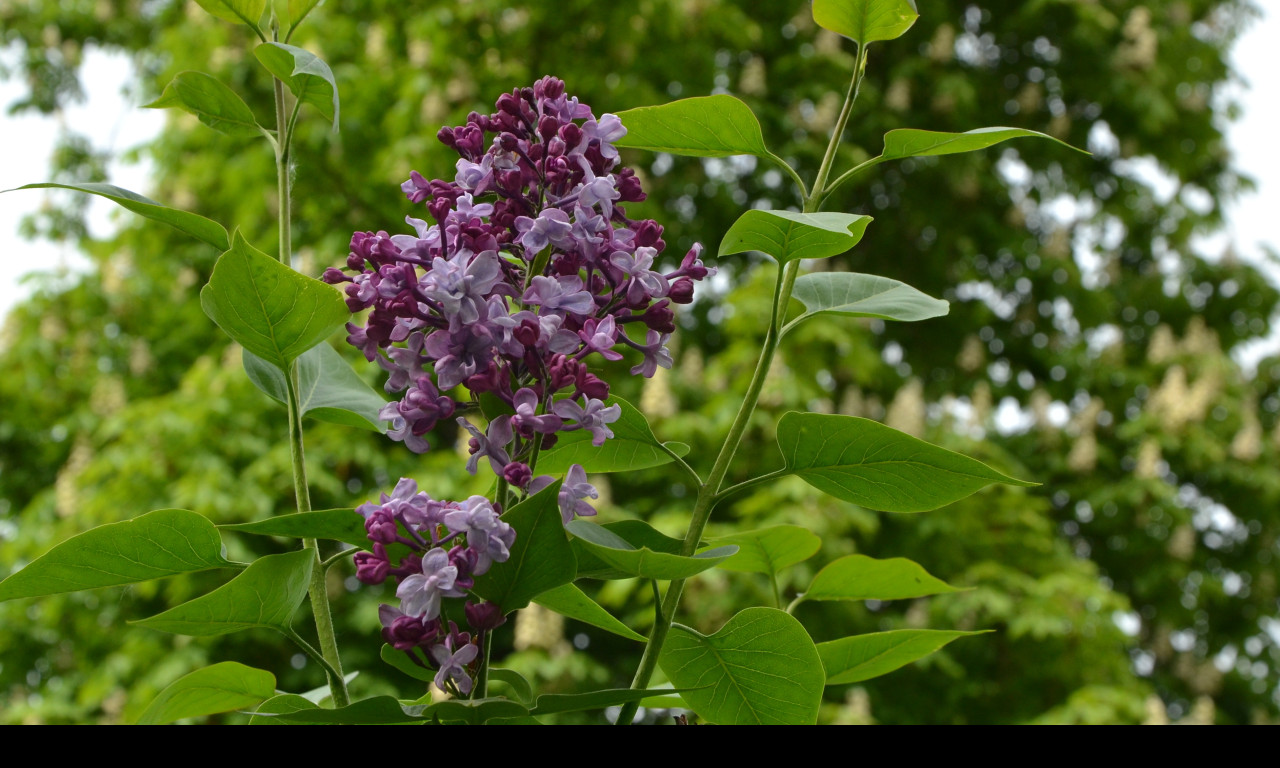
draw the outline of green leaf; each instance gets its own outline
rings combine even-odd
[[[178,74],[166,87],[158,100],[143,106],[147,108],[177,108],[195,115],[201,122],[217,131],[235,136],[253,136],[262,135],[263,131],[250,108],[236,93],[213,77],[202,72],[186,71]]]
[[[538,697],[536,704],[530,711],[530,715],[540,715],[595,710],[641,700],[655,695],[673,693],[671,688],[661,689],[609,689],[577,694],[545,694]]]
[[[592,434],[586,430],[562,433],[554,447],[540,455],[535,469],[540,473],[560,474],[568,471],[572,464],[581,464],[586,472],[603,473],[629,471],[664,465],[674,460],[663,450],[643,414],[628,402],[615,396],[606,401],[608,406],[617,405],[622,409],[618,420],[608,425],[615,435],[599,447],[592,445]]]
[[[647,638],[632,630],[595,602],[574,584],[567,584],[537,595],[532,602],[567,617],[596,627],[620,636],[640,642],[646,642]]]
[[[717,633],[707,636],[675,623],[659,658],[659,664],[673,684],[684,691],[679,695],[705,720],[719,724],[815,724],[826,678],[817,650],[807,632],[793,616],[774,608],[748,608],[731,618]]]
[[[258,30],[258,23],[266,7],[266,0],[195,0],[198,4],[213,16],[235,23],[243,23]]]
[[[703,157],[720,157],[743,154],[772,157],[764,142],[759,121],[744,102],[727,94],[678,100],[667,104],[633,109],[618,114],[628,134],[615,142],[616,146]]]
[[[167,686],[151,703],[139,718],[138,725],[164,724],[187,718],[198,717],[241,709],[259,704],[275,695],[275,677],[269,672],[234,662],[221,662],[185,675]]]
[[[277,516],[254,522],[222,525],[218,528],[252,534],[297,538],[313,538],[340,541],[365,549],[371,549],[371,543],[368,539],[363,517],[350,508],[319,510]]]
[[[516,530],[516,539],[507,562],[494,565],[487,573],[476,578],[473,592],[502,607],[504,614],[527,606],[531,599],[547,591],[574,581],[576,574],[576,563],[573,550],[566,537],[558,504],[559,483],[555,483],[506,512],[501,518]]]
[[[796,279],[792,295],[805,306],[805,311],[786,325],[784,333],[804,320],[822,313],[828,313],[908,322],[923,320],[946,315],[950,309],[947,301],[935,299],[901,282],[880,276],[841,272],[823,272],[802,275]]]
[[[821,259],[841,254],[855,246],[862,238],[868,225],[872,220],[871,216],[837,213],[803,213],[775,210],[748,210],[732,225],[722,240],[719,251],[720,257],[752,250],[764,252],[781,263],[802,259]]]
[[[304,49],[278,42],[263,43],[255,48],[255,56],[275,77],[285,83],[299,101],[312,105],[331,123],[334,131],[338,130],[339,110],[339,99],[337,85],[331,69],[325,62],[314,54]]]
[[[739,552],[721,564],[722,568],[731,571],[764,573],[772,576],[784,569],[812,557],[821,548],[821,539],[815,534],[801,526],[783,525],[716,538],[709,542],[718,545],[732,544],[739,547]]]
[[[880,159],[887,160],[923,156],[956,154],[984,149],[1013,138],[1024,137],[1037,137],[1047,139],[1088,154],[1049,135],[1026,129],[1002,127],[987,127],[960,133],[937,132],[913,129],[901,129],[888,132],[884,137],[884,149]]]
[[[255,710],[254,715],[250,718],[249,725],[287,725],[291,723],[279,719],[271,715],[290,713],[310,709],[318,709],[317,705],[300,695],[290,693],[277,695],[265,701]]]
[[[252,628],[269,628],[284,632],[289,630],[295,612],[307,592],[309,579],[316,556],[310,549],[261,557],[229,582],[212,592],[154,616],[131,623],[159,631],[198,636],[215,636]]]
[[[530,706],[534,700],[534,696],[532,686],[524,676],[514,670],[499,668],[490,668],[489,673],[490,680],[500,682],[511,688],[517,700],[525,706]]]
[[[288,19],[291,28],[296,28],[321,0],[287,0],[287,7]]]
[[[842,35],[863,45],[872,42],[896,39],[904,34],[916,21],[918,14],[913,0],[814,0],[812,8],[813,17],[819,26]]]
[[[346,360],[328,344],[319,344],[298,356],[299,404],[303,415],[322,421],[381,432],[385,431],[378,413],[386,404],[386,400],[364,382]],[[246,350],[243,353],[243,364],[249,378],[261,391],[280,403],[287,403],[287,388],[285,374],[276,366]]]
[[[425,682],[433,682],[435,674],[432,670],[414,663],[406,652],[398,650],[385,643],[380,649],[380,658],[391,667],[414,679]]]
[[[286,722],[336,724],[380,724],[417,723],[435,720],[479,724],[491,719],[527,716],[530,710],[517,702],[499,698],[471,700],[449,700],[429,705],[417,702],[409,704],[401,702],[389,696],[380,696],[356,702],[344,708],[303,710],[277,715],[279,719]]]
[[[130,520],[101,526],[75,536],[58,545],[0,583],[0,601],[135,583],[173,575],[235,566],[225,559],[222,541],[214,525],[201,515],[187,510],[170,509],[150,512]]]
[[[886,632],[858,635],[816,645],[827,675],[827,685],[833,685],[859,682],[886,674],[932,653],[958,638],[985,633],[941,630],[895,630]]]
[[[876,559],[863,555],[849,555],[831,562],[815,575],[808,589],[801,597],[805,600],[898,600],[961,591],[930,575],[920,564],[904,558]]]
[[[127,210],[168,225],[184,233],[224,251],[230,247],[227,230],[220,224],[197,214],[167,207],[156,201],[128,190],[110,184],[100,183],[67,184],[57,183],[37,183],[22,186],[10,191],[47,188],[72,190],[95,195],[111,200]]]
[[[979,489],[996,482],[1017,486],[1031,486],[1035,484],[1008,477],[975,460],[933,445],[868,419],[839,415],[804,414],[792,412],[784,415],[778,424],[778,440],[786,463],[785,471],[798,476],[814,487],[837,498],[872,509],[893,512],[917,512],[935,509],[970,495]]]
[[[349,319],[350,315],[340,292],[331,286],[303,275],[257,250],[247,243],[237,230],[233,235],[232,247],[219,258],[208,283],[201,291],[201,304],[206,314],[234,340],[258,357],[286,371],[291,361],[321,342]]]
[[[623,577],[635,577],[664,580],[684,579],[714,567],[737,552],[737,546],[718,547],[688,557],[655,550],[641,542],[632,543],[613,530],[584,520],[574,520],[564,527],[575,537],[575,544],[617,571]]]

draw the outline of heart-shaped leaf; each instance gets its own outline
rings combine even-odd
[[[535,597],[555,588],[573,582],[576,576],[576,559],[565,533],[558,502],[559,483],[555,483],[507,511],[501,518],[516,530],[516,539],[507,562],[494,564],[488,572],[476,579],[473,592],[500,606],[505,614],[524,607]]]
[[[167,207],[156,201],[128,190],[110,184],[100,183],[67,184],[57,183],[37,183],[23,186],[11,191],[47,188],[64,189],[92,194],[111,200],[127,210],[168,225],[184,233],[224,251],[230,247],[227,231],[222,225],[200,215]]]
[[[682,691],[680,695],[694,711],[709,722],[720,724],[815,724],[826,678],[818,652],[806,631],[794,617],[775,608],[748,608],[731,618],[718,632],[708,636],[678,624],[673,625],[658,662],[673,684]]]
[[[386,400],[362,380],[346,360],[328,344],[322,343],[308,350],[297,358],[299,406],[303,415],[322,421],[381,432],[385,431],[379,412],[386,404]],[[287,403],[287,386],[284,372],[245,349],[243,353],[243,364],[249,378],[261,391],[280,403]]]
[[[867,227],[872,220],[870,216],[839,213],[800,213],[786,210],[748,210],[731,227],[722,240],[718,255],[724,256],[752,250],[764,252],[781,263],[802,259],[815,259],[828,258],[848,251],[861,240]]]
[[[258,535],[264,535],[294,538],[311,538],[341,541],[363,549],[371,549],[371,543],[368,539],[363,517],[350,509],[317,510],[276,516],[253,522],[218,526],[223,529]]]
[[[614,435],[599,447],[592,445],[592,434],[586,430],[562,433],[554,447],[540,455],[536,469],[540,473],[562,474],[574,464],[581,464],[586,472],[597,473],[630,471],[664,465],[674,460],[662,447],[642,413],[628,402],[615,396],[608,400],[609,407],[615,404],[622,409],[618,420],[608,425]],[[686,445],[668,444],[678,455],[689,450]]]
[[[224,546],[215,526],[203,516],[187,510],[170,509],[154,511],[130,520],[101,526],[82,533],[58,545],[0,583],[0,601],[135,583],[173,575],[234,566],[224,558]]]
[[[840,272],[823,272],[802,275],[795,280],[792,296],[805,305],[805,312],[788,323],[784,330],[784,334],[804,320],[819,314],[826,313],[900,321],[918,321],[946,315],[950,309],[947,301],[935,299],[901,282],[880,276]]]
[[[826,566],[815,575],[809,587],[801,597],[805,600],[862,600],[873,599],[883,601],[914,598],[960,590],[932,576],[919,564],[904,558],[876,559],[863,555],[849,555],[836,560]]]
[[[626,539],[614,530],[583,520],[574,520],[564,527],[575,537],[574,547],[580,547],[617,573],[602,574],[595,572],[582,574],[594,578],[618,578],[635,577],[664,580],[685,579],[714,567],[737,552],[737,546],[717,547],[688,557],[656,550],[640,542]],[[646,524],[634,521],[633,526],[649,528]],[[653,531],[660,538],[660,533]]]
[[[187,71],[178,74],[166,87],[158,100],[144,106],[148,108],[178,108],[195,115],[202,123],[218,131],[235,136],[250,136],[261,135],[263,131],[250,108],[235,92],[212,76],[201,72]]]
[[[812,8],[813,17],[819,26],[849,38],[863,45],[872,42],[895,39],[904,34],[916,21],[918,14],[913,0],[814,0]]]
[[[863,681],[889,673],[936,651],[956,639],[985,633],[941,630],[895,630],[886,632],[858,635],[816,645],[827,675],[827,685],[845,684]]]
[[[963,498],[994,482],[1027,487],[1035,484],[1008,477],[975,460],[928,443],[868,419],[839,415],[792,413],[784,414],[778,425],[778,438],[788,472],[797,475],[816,488],[837,498],[872,509],[893,512],[917,512],[935,509]]]
[[[255,49],[255,56],[276,78],[284,82],[298,100],[313,106],[331,123],[334,131],[338,130],[339,112],[339,99],[336,81],[330,67],[316,55],[304,49],[278,42],[260,44]]]
[[[719,157],[744,154],[771,157],[763,138],[759,122],[748,106],[735,97],[724,94],[684,99],[662,105],[632,109],[617,114],[627,131],[625,136],[615,142],[616,146],[703,157]]]
[[[201,304],[206,314],[233,339],[255,355],[286,371],[290,362],[321,342],[349,319],[350,314],[340,292],[331,286],[303,275],[254,248],[236,231],[233,235],[232,247],[217,260],[208,284],[201,290]]]
[[[720,567],[731,571],[763,573],[773,576],[784,569],[812,557],[821,548],[821,539],[814,533],[799,526],[783,525],[716,538],[710,542],[719,545],[735,545],[739,547],[739,552],[722,563]]]
[[[215,636],[253,628],[267,628],[288,633],[295,612],[306,595],[310,576],[316,557],[311,549],[266,556],[257,560],[228,583],[212,592],[149,618],[130,623],[159,631],[196,636]]]
[[[588,596],[574,584],[566,584],[538,595],[532,602],[570,618],[638,642],[645,642],[646,638],[625,625]]]
[[[1048,139],[1078,151],[1084,152],[1047,134],[1025,129],[1002,127],[986,127],[959,133],[936,132],[914,129],[901,129],[888,132],[884,137],[884,149],[880,159],[887,160],[918,156],[947,155],[981,150],[1010,139],[1022,137],[1035,137]]]
[[[235,662],[221,662],[185,675],[167,686],[139,717],[138,724],[149,725],[170,723],[184,718],[199,717],[251,707],[275,696],[275,678],[271,673]]]

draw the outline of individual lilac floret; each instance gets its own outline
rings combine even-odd
[[[553,411],[563,419],[577,423],[577,428],[588,429],[592,435],[592,444],[597,447],[602,446],[607,439],[613,437],[613,433],[607,425],[618,420],[621,415],[621,407],[616,404],[606,407],[601,400],[593,398],[587,400],[585,408],[572,400],[560,400],[553,405]]]
[[[476,495],[459,504],[458,509],[445,514],[444,524],[452,531],[466,535],[469,548],[476,553],[472,572],[476,575],[484,575],[493,561],[504,562],[510,557],[510,548],[515,542],[515,532],[510,525],[502,521],[488,498]]]
[[[473,682],[466,672],[465,667],[477,658],[480,649],[477,645],[468,643],[456,651],[453,650],[453,638],[445,638],[445,643],[431,648],[431,656],[440,667],[434,679],[435,685],[443,691],[445,687],[451,679],[463,695],[471,694]]]
[[[596,510],[585,499],[598,499],[598,490],[587,481],[586,473],[582,466],[574,464],[569,469],[558,493],[558,502],[564,524],[568,524],[577,516],[595,516]]]
[[[513,436],[510,416],[499,416],[489,423],[487,434],[483,434],[464,417],[458,417],[457,423],[471,433],[470,448],[471,456],[466,466],[467,471],[474,476],[477,472],[479,460],[484,457],[488,458],[495,474],[501,475],[506,466],[511,460],[505,449]]]
[[[425,620],[430,620],[439,616],[441,597],[464,597],[465,593],[455,588],[455,582],[458,577],[458,568],[450,562],[449,554],[437,547],[428,552],[422,559],[422,573],[410,576],[403,580],[395,593],[401,600],[401,609],[406,615],[419,617]]]

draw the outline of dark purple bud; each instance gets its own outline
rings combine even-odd
[[[499,138],[499,142],[502,149],[509,152],[514,151],[519,147],[520,143],[518,137],[509,132],[503,132]]]
[[[515,116],[521,116],[520,99],[517,91],[510,94],[504,94],[497,99],[496,106],[499,111],[505,113]]]
[[[559,157],[563,155],[567,149],[564,141],[558,137],[553,137],[546,145],[546,151],[549,156],[554,157]]]
[[[670,307],[670,301],[665,299],[654,304],[643,314],[642,318],[646,326],[661,333],[670,334],[675,332],[674,313]]]
[[[333,285],[344,282],[348,282],[352,279],[339,269],[331,267],[325,270],[321,278],[323,282]]]
[[[554,447],[558,441],[558,435],[554,434],[548,434],[543,436],[541,450],[548,450]]]
[[[624,202],[643,202],[647,197],[633,169],[624,167],[615,175],[620,193],[620,200]]]
[[[567,123],[560,128],[559,133],[560,137],[570,149],[575,148],[581,143],[583,136],[582,129],[577,125],[573,123]]]
[[[468,601],[463,608],[468,624],[478,632],[492,630],[504,624],[506,619],[498,605],[490,602],[485,602],[477,604]]]
[[[656,247],[656,243],[661,242],[661,236],[663,232],[663,227],[652,220],[642,220],[635,228],[635,245],[638,247]]]
[[[668,293],[668,298],[672,301],[679,304],[688,304],[692,302],[694,291],[694,283],[689,277],[682,277],[671,283]]]
[[[538,132],[543,141],[550,141],[556,134],[560,126],[559,120],[549,115],[545,115],[538,121]]]
[[[443,144],[451,149],[457,149],[458,141],[454,129],[447,126],[440,128],[437,134],[437,139]]]
[[[371,541],[382,544],[390,544],[396,542],[399,536],[399,531],[395,518],[384,510],[380,509],[368,515],[365,521],[365,525],[368,537]]]
[[[535,98],[549,99],[552,100],[557,99],[565,93],[565,86],[563,82],[557,78],[550,76],[545,76],[535,83],[533,90]]]
[[[504,467],[503,476],[506,481],[513,486],[522,489],[526,487],[532,479],[532,472],[528,466],[521,462],[513,462]]]
[[[588,398],[603,400],[608,399],[609,385],[582,367],[576,379],[577,393],[586,394]],[[575,393],[575,399],[579,396]]]
[[[386,555],[385,548],[380,544],[375,544],[372,552],[359,552],[354,555],[354,560],[357,570],[357,578],[363,583],[371,585],[382,584],[390,573],[390,564]]]
[[[432,621],[425,624],[421,618],[403,615],[393,619],[390,625],[383,628],[382,635],[385,642],[400,651],[409,651],[418,646],[428,647],[438,636],[440,629],[437,621]]]
[[[682,261],[681,268],[685,275],[699,281],[708,275],[709,271],[699,260],[703,250],[701,243],[696,243],[688,252]]]

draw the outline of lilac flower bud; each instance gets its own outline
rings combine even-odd
[[[379,609],[379,618],[383,625],[382,636],[385,642],[400,651],[409,651],[418,646],[428,647],[438,636],[440,631],[439,622],[435,621],[425,622],[420,618],[406,615],[392,606],[383,604]]]
[[[674,302],[680,304],[688,304],[692,302],[694,293],[694,284],[692,280],[686,277],[682,277],[672,283],[667,294],[669,299]]]
[[[505,623],[506,619],[498,605],[490,602],[475,603],[468,601],[463,608],[468,623],[471,627],[479,632],[495,629]]]
[[[390,565],[385,549],[382,544],[374,544],[373,552],[359,552],[354,555],[354,561],[357,569],[356,576],[363,583],[371,585],[382,584],[390,573]]]
[[[399,530],[395,519],[382,508],[366,517],[365,526],[369,540],[384,545],[395,543],[399,538]]]
[[[513,487],[524,489],[533,478],[532,472],[526,463],[519,462],[512,462],[504,469],[502,477]]]

